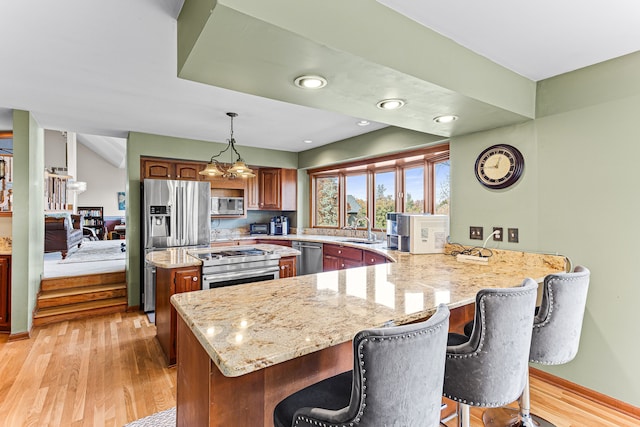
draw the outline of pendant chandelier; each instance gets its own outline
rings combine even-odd
[[[231,118],[231,127],[230,138],[228,141],[228,146],[217,154],[211,157],[210,161],[204,170],[200,171],[199,174],[214,177],[221,177],[229,179],[234,179],[238,177],[244,178],[255,177],[253,172],[246,164],[235,147],[235,140],[233,137],[233,119],[239,115],[233,112],[228,112],[225,114]],[[224,153],[230,150],[231,148],[231,163],[224,163],[219,161],[218,158]],[[234,152],[237,157],[234,162]]]

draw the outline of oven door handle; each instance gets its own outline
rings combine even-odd
[[[280,271],[278,266],[274,266],[261,269],[247,270],[236,272],[218,273],[211,275],[207,276],[203,275],[203,282],[211,283],[242,278],[248,278]]]

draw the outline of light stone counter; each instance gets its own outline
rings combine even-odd
[[[12,238],[10,237],[0,237],[0,255],[11,255],[12,253]]]
[[[228,377],[236,377],[349,341],[360,330],[393,323],[401,324],[430,317],[440,302],[453,308],[473,302],[478,291],[483,288],[510,287],[517,286],[528,276],[540,281],[548,274],[566,270],[566,257],[496,250],[488,265],[469,264],[457,262],[454,257],[442,254],[418,255],[372,247],[368,245],[357,245],[361,248],[383,252],[397,262],[317,274],[174,295],[171,300],[177,311],[221,373]],[[290,236],[290,240],[304,240],[299,236]]]

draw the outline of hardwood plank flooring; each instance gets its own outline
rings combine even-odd
[[[9,342],[6,335],[0,335],[0,425],[9,427],[32,426],[69,426],[73,427],[96,426],[121,426],[134,420],[175,406],[176,380],[176,368],[168,368],[157,340],[155,326],[148,323],[146,315],[139,313],[117,313],[107,315],[58,323],[34,328],[31,339]],[[531,378],[532,412],[544,417],[559,427],[623,427],[640,426],[640,420],[631,417],[536,378]],[[481,427],[482,408],[472,408],[472,427]],[[448,427],[455,427],[457,419],[447,422]]]
[[[108,315],[63,322],[34,328],[31,339],[8,342],[6,336],[0,336],[0,426],[122,426],[127,423],[159,411],[175,406],[176,372],[167,367],[157,340],[155,326],[148,323],[146,316],[141,313],[117,313]]]

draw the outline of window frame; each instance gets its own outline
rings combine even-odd
[[[434,212],[436,195],[435,182],[435,164],[450,159],[449,142],[421,149],[403,152],[319,168],[308,170],[310,193],[309,197],[310,227],[321,229],[340,229],[346,227],[346,176],[366,174],[367,194],[367,216],[375,213],[375,174],[393,171],[395,172],[395,212],[405,212],[405,169],[415,168],[421,165],[424,169],[424,207],[424,212]],[[338,226],[317,225],[316,204],[316,178],[338,177]],[[378,231],[384,230],[375,226],[375,220],[371,229]],[[367,229],[363,224],[356,229]]]

